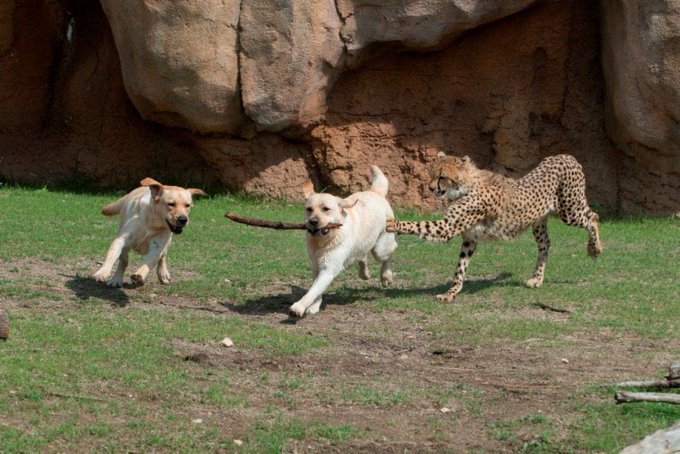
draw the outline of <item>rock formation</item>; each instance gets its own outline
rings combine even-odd
[[[673,48],[680,21],[671,1],[618,0],[597,5],[589,0],[516,0],[390,1],[340,0],[313,2],[246,0],[200,0],[192,2],[101,0],[101,4],[76,0],[62,0],[45,6],[37,0],[10,1],[0,5],[0,176],[10,180],[46,182],[77,177],[125,189],[146,175],[181,184],[223,183],[227,187],[270,196],[299,198],[301,184],[311,176],[319,186],[346,193],[367,184],[369,164],[378,164],[390,178],[395,204],[432,208],[438,204],[424,195],[429,163],[439,150],[472,156],[481,166],[520,176],[546,155],[566,152],[576,155],[586,168],[590,198],[600,211],[666,213],[680,211],[680,155],[677,123],[678,49]]]
[[[623,209],[627,211],[642,207],[656,211],[677,210],[680,199],[680,48],[680,5],[675,1],[620,0],[613,2],[603,2],[602,11],[603,43],[603,66],[607,89],[606,104],[606,125],[609,136],[626,156],[626,179],[630,184],[621,185]]]

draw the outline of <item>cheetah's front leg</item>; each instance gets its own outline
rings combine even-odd
[[[459,232],[452,227],[448,219],[436,221],[398,221],[389,217],[386,221],[386,231],[407,234],[415,234],[429,241],[448,241]],[[463,285],[465,274],[470,258],[474,252],[476,247],[476,242],[465,239],[462,245],[452,287],[445,293],[436,296],[437,300],[447,302],[452,301],[461,290]]]
[[[386,232],[390,233],[407,234],[414,234],[425,240],[437,242],[447,242],[457,234],[451,227],[449,220],[445,219],[436,221],[398,221],[393,218],[386,218]]]
[[[464,240],[461,247],[456,272],[453,279],[453,285],[446,293],[442,294],[436,295],[436,300],[448,302],[452,301],[462,288],[467,267],[472,256],[476,248],[477,243],[470,240]]]

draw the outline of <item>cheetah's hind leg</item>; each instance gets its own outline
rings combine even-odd
[[[596,258],[603,250],[603,246],[600,239],[599,230],[599,217],[596,213],[591,211],[589,218],[589,223],[586,228],[588,231],[589,237],[587,249],[589,257]]]
[[[543,217],[535,222],[532,226],[532,232],[538,248],[538,255],[533,277],[526,282],[527,287],[534,288],[539,287],[543,284],[545,270],[550,246],[550,242],[547,229],[547,217]]]

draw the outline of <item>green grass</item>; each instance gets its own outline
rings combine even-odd
[[[584,382],[550,404],[566,415],[520,410],[505,418],[498,409],[507,395],[487,384],[502,376],[480,378],[475,375],[475,354],[491,355],[502,346],[524,346],[537,357],[556,361],[571,351],[576,357],[585,339],[640,345],[629,354],[642,363],[661,358],[678,360],[680,225],[677,219],[606,220],[602,223],[603,255],[595,261],[586,257],[586,233],[550,219],[552,246],[544,287],[530,290],[524,287],[537,255],[530,232],[513,241],[480,245],[468,270],[469,279],[455,304],[441,304],[432,297],[446,289],[457,259],[458,244],[429,244],[414,237],[401,236],[394,260],[396,286],[383,291],[374,281],[358,281],[352,268],[335,281],[325,298],[332,308],[297,324],[283,323],[288,305],[311,283],[303,232],[283,232],[238,225],[223,218],[226,210],[256,217],[294,221],[302,219],[301,204],[228,195],[197,200],[188,229],[174,240],[168,259],[173,284],[164,287],[155,282],[138,289],[107,290],[89,278],[106,252],[117,227],[117,219],[100,216],[99,209],[117,196],[78,194],[4,186],[0,188],[0,302],[11,313],[12,335],[0,348],[0,452],[88,450],[274,452],[318,447],[405,440],[421,443],[456,443],[455,423],[476,424],[489,440],[487,447],[529,452],[613,452],[680,418],[680,408],[662,404],[615,406],[607,382]],[[552,381],[551,365],[530,363],[528,379]],[[538,310],[537,302],[571,311],[567,315]],[[409,211],[397,211],[401,219],[437,218]],[[219,341],[227,335],[235,341],[236,349],[220,349]],[[653,363],[647,368],[660,377],[667,363]],[[437,412],[442,406],[453,406],[453,413],[443,416]],[[592,347],[597,354],[607,355],[608,346]],[[586,374],[590,365],[574,365]],[[357,323],[363,319],[376,321],[368,326]],[[132,256],[132,268],[140,257]]]

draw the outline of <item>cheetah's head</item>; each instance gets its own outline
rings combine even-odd
[[[476,168],[468,156],[460,158],[453,156],[448,156],[441,151],[437,156],[432,173],[432,179],[429,185],[429,189],[438,197],[446,197],[451,200],[455,200],[469,193],[472,186]]]

